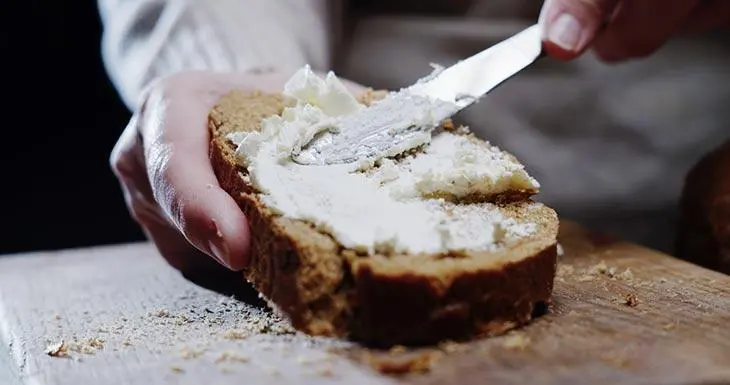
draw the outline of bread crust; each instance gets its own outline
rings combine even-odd
[[[318,232],[307,222],[279,217],[261,203],[254,188],[246,182],[246,171],[237,164],[233,146],[224,136],[231,131],[253,130],[264,117],[280,113],[285,105],[280,96],[235,91],[220,100],[209,115],[211,162],[221,187],[233,197],[249,220],[253,245],[243,274],[271,304],[289,318],[295,328],[309,334],[350,338],[370,345],[387,346],[398,344],[427,344],[447,340],[461,340],[479,336],[500,334],[530,321],[537,310],[544,310],[551,297],[557,257],[556,240],[558,223],[557,216],[551,208],[526,202],[505,204],[504,211],[515,216],[527,215],[539,222],[539,234],[510,247],[510,253],[454,253],[447,255],[387,256],[380,255],[364,257],[342,247],[328,235]],[[418,258],[418,269],[409,265],[408,258]]]

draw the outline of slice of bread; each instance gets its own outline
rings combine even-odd
[[[511,192],[485,198],[493,203],[475,202],[476,198],[458,204],[468,210],[479,205],[492,205],[505,216],[534,224],[535,232],[510,241],[498,250],[488,251],[466,250],[435,254],[403,254],[379,252],[367,255],[344,247],[332,236],[305,221],[280,216],[262,203],[261,194],[250,182],[248,171],[237,159],[235,145],[226,138],[231,133],[259,130],[263,119],[282,112],[285,106],[283,95],[234,91],[220,100],[209,115],[211,161],[220,184],[237,202],[249,220],[252,234],[252,250],[244,275],[270,304],[289,318],[296,329],[314,335],[345,337],[380,346],[433,343],[444,340],[462,340],[478,336],[500,334],[530,321],[535,313],[544,311],[550,300],[556,268],[558,219],[556,213],[545,205],[530,200],[531,191]],[[369,92],[358,100],[367,105],[376,95]]]

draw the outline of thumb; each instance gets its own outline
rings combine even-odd
[[[567,60],[573,59],[583,53],[591,44],[606,20],[613,12],[619,0],[546,0],[541,11],[539,23],[543,29],[543,38],[547,53],[558,59]]]

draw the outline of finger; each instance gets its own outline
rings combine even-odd
[[[125,202],[132,217],[140,226],[148,239],[153,242],[159,252],[167,261],[170,265],[184,273],[193,271],[198,269],[200,264],[205,262],[196,260],[201,259],[207,261],[211,258],[200,258],[200,251],[191,246],[189,242],[167,221],[152,198],[152,193],[146,178],[137,177],[146,173],[142,165],[135,173],[130,173],[125,163],[129,162],[130,158],[123,158],[115,162],[115,170],[120,177],[120,185],[123,192]],[[130,152],[137,151],[138,146],[133,146]],[[124,139],[119,147],[124,147]],[[120,149],[118,153],[124,153]]]
[[[689,16],[682,27],[681,32],[689,34],[700,33],[721,27],[730,26],[730,1],[724,0],[705,0],[698,4]]]
[[[604,22],[616,7],[618,0],[546,0],[542,9],[539,22],[543,29],[543,39],[547,53],[558,59],[567,60],[573,59],[583,53],[593,41]]]
[[[251,297],[246,285],[242,286],[240,273],[234,273],[225,267],[222,261],[217,262],[213,259],[206,256],[199,250],[192,246],[181,234],[178,230],[159,217],[159,210],[148,210],[153,206],[145,195],[133,191],[133,186],[122,184],[125,200],[131,212],[138,221],[145,235],[155,246],[159,254],[163,256],[168,264],[177,270],[186,278],[209,289],[218,291],[228,295],[235,295],[240,298]]]
[[[643,1],[623,1],[616,10],[616,14],[594,43],[594,49],[597,55],[604,61],[611,62],[648,56],[663,46],[666,41],[674,35],[689,15],[699,0],[672,1],[660,0],[645,0]]]
[[[158,205],[154,202],[151,188],[147,179],[141,142],[138,135],[138,115],[135,114],[121,135],[110,156],[111,168],[119,181],[124,197],[125,203],[133,219],[138,223],[149,240],[153,242],[162,256],[167,260],[170,265],[182,271],[189,268],[190,263],[185,260],[191,255],[191,251],[196,251],[165,218]]]
[[[121,186],[128,209],[134,220],[142,226],[155,222],[164,225],[169,225],[158,207],[153,201],[151,188],[146,177],[146,171],[144,167],[144,158],[142,152],[141,142],[137,134],[137,128],[138,116],[134,115],[118,140],[110,155],[110,165]]]
[[[231,269],[239,270],[245,267],[250,243],[249,229],[246,218],[232,197],[219,186],[208,157],[209,141],[207,126],[208,111],[221,94],[197,92],[197,86],[210,87],[210,77],[205,84],[197,84],[199,79],[186,77],[183,90],[178,83],[151,93],[141,131],[144,143],[147,171],[154,196],[168,217],[178,228],[189,242],[202,251],[214,257]]]

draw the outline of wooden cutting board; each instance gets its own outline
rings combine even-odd
[[[389,352],[373,352],[344,341],[311,338],[290,332],[286,325],[260,309],[190,284],[165,264],[148,243],[0,257],[0,384],[141,384],[308,384],[331,383],[364,384],[525,384],[730,384],[730,278],[637,246],[596,237],[571,224],[563,224],[560,237],[565,253],[561,258],[553,304],[547,314],[525,328],[502,337],[417,350],[395,349]],[[45,353],[47,346],[64,340],[67,356],[54,358]]]

